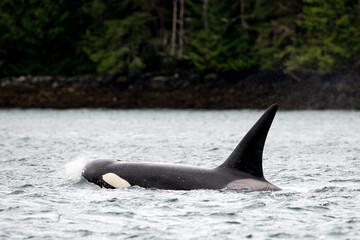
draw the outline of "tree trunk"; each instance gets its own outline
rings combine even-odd
[[[358,0],[358,21],[360,25],[360,0]]]
[[[183,53],[183,49],[184,31],[183,27],[184,23],[184,0],[180,0],[180,9],[179,26],[179,45],[178,58],[181,59],[182,59]]]
[[[203,14],[204,26],[206,34],[208,34],[208,19],[207,14],[208,4],[209,0],[203,0]]]
[[[248,28],[248,26],[246,22],[245,9],[245,0],[240,0],[240,10],[241,26],[244,28]]]
[[[175,55],[176,39],[176,33],[177,17],[177,0],[174,0],[173,3],[173,15],[172,30],[171,47],[170,55],[173,56]]]
[[[165,29],[164,31],[164,35],[162,45],[163,43],[163,45],[164,52],[168,52],[167,51],[168,47],[167,49],[168,41],[168,34],[166,33],[168,33]]]

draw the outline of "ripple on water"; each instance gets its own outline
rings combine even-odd
[[[177,198],[170,198],[172,199],[168,199],[164,202],[168,203],[172,203],[179,202],[179,199]]]
[[[343,192],[347,191],[347,188],[345,187],[328,186],[327,186],[320,188],[315,190],[316,193],[320,193],[333,192]]]
[[[245,204],[243,208],[246,209],[251,209],[262,208],[266,207],[266,203],[262,201],[259,200],[255,202],[252,202]]]
[[[333,183],[359,183],[360,181],[360,179],[351,178],[349,179],[337,179],[331,180],[328,182]]]
[[[301,207],[287,207],[287,209],[295,211],[302,211],[307,210],[305,208]]]
[[[25,191],[23,190],[16,190],[11,192],[10,191],[9,195],[19,195],[25,193]]]
[[[226,225],[227,224],[235,225],[233,224],[237,225],[240,225],[241,223],[237,221],[225,221]]]
[[[234,212],[214,212],[216,213],[211,213],[210,216],[228,216],[232,217],[238,215]]]

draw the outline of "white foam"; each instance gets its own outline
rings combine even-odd
[[[81,175],[88,160],[86,157],[81,156],[79,157],[78,157],[72,161],[67,163],[65,166],[65,175],[68,180],[75,181],[80,181],[81,179]]]

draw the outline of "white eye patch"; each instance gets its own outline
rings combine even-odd
[[[128,182],[117,175],[113,173],[108,173],[103,175],[102,176],[103,180],[107,183],[115,188],[123,188],[132,186]]]

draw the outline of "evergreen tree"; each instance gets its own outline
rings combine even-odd
[[[234,75],[251,70],[264,69],[281,69],[285,71],[299,70],[326,73],[345,68],[355,68],[360,66],[360,0],[277,0],[273,1],[261,0],[204,0],[200,1],[190,0],[92,0],[70,1],[60,0],[55,2],[48,0],[1,0],[0,5],[0,76],[27,74],[38,75],[71,75],[96,72],[105,73],[120,73],[132,77],[148,71],[178,71],[196,72],[212,78],[222,75]]]
[[[118,72],[130,76],[135,76],[139,74],[150,67],[154,68],[159,67],[153,62],[157,62],[161,52],[161,40],[159,35],[165,32],[163,18],[156,8],[160,11],[162,8],[154,3],[158,1],[146,1],[142,0],[130,1],[120,1],[118,2],[110,0],[106,1],[94,0],[91,3],[85,6],[86,11],[93,16],[93,23],[86,32],[83,44],[83,49],[97,65],[97,72],[115,73]],[[156,15],[155,18],[152,14]]]
[[[81,33],[86,27],[86,17],[83,12],[81,7],[83,3],[80,1],[58,1],[56,2],[48,0],[2,0],[0,3],[0,76],[9,75],[34,74],[41,75],[69,75],[93,71],[93,64],[89,61],[87,57],[78,47],[78,43],[81,39]]]
[[[253,47],[257,53],[256,55],[260,58],[261,69],[282,69],[288,56],[285,56],[284,51],[288,46],[292,46],[296,37],[296,23],[297,15],[301,12],[302,6],[302,0],[296,0],[292,1],[284,0],[269,1],[265,0],[258,0],[254,3],[253,10],[253,18],[251,19],[254,23],[257,34],[257,39],[256,43]]]
[[[321,73],[327,73],[338,69],[345,68],[353,64],[354,58],[359,55],[360,47],[360,29],[357,20],[357,2],[350,0],[304,0],[304,6],[300,18],[297,22],[299,29],[298,33],[293,39],[294,44],[286,47],[282,54],[290,57],[284,62],[285,66],[290,69],[296,69],[304,71],[311,71]]]
[[[207,2],[204,1],[203,6],[193,2],[189,4],[193,14],[190,22],[190,45],[187,49],[187,54],[191,63],[195,68],[195,70],[203,73],[220,74],[231,72],[237,72],[251,69],[257,66],[257,60],[251,47],[252,43],[252,39],[254,39],[253,32],[243,27],[239,3],[241,1],[229,1],[211,0]]]

